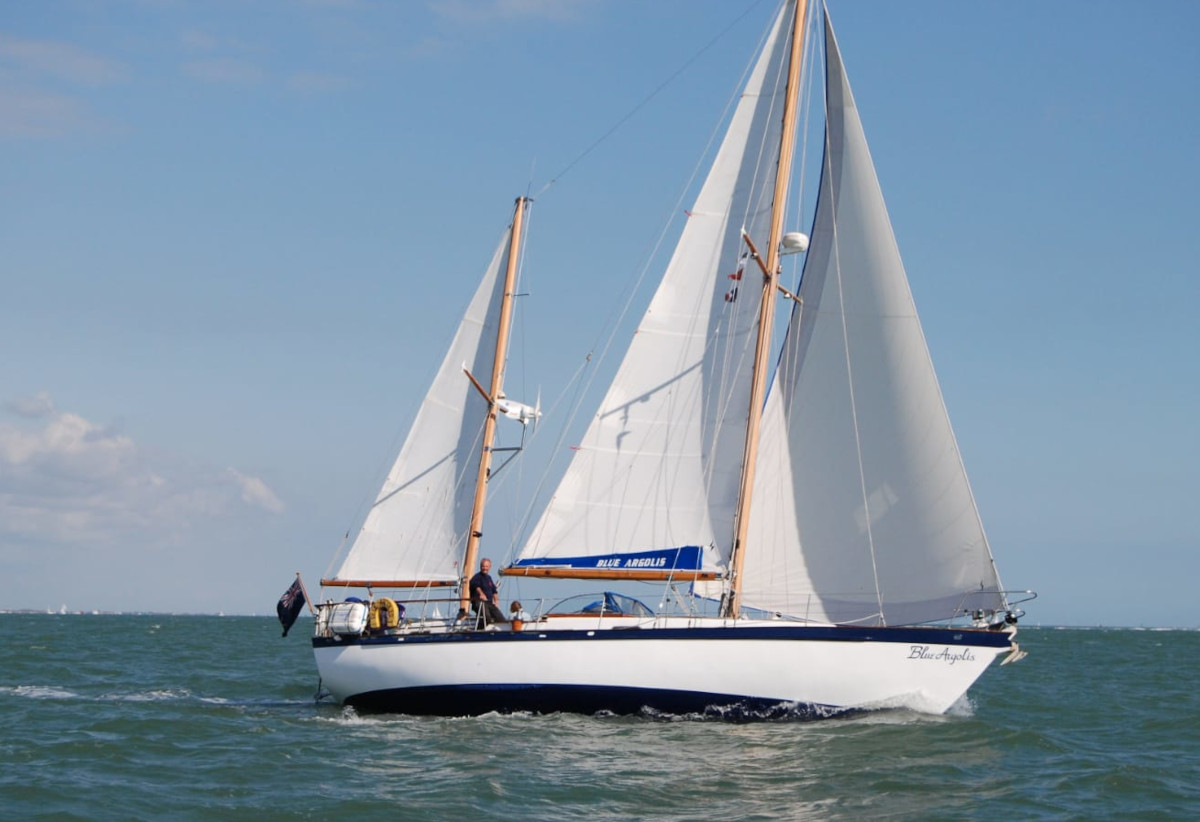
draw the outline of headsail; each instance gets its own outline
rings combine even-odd
[[[484,380],[491,378],[504,279],[501,275],[513,237],[511,227],[506,230],[418,412],[397,459],[348,552],[330,584],[399,582],[449,585],[458,583],[475,493],[475,472],[479,464],[479,443],[487,412],[487,403],[463,372],[464,367]]]
[[[826,15],[826,152],[811,243],[799,291],[802,302],[794,309],[764,424],[759,481],[770,490],[755,497],[742,600],[748,605],[824,620],[902,623],[945,619],[959,608],[1001,608],[1000,585],[938,385],[833,31]]]
[[[742,231],[765,237],[770,210],[779,138],[791,8],[782,9],[733,115],[730,126],[664,276],[616,376],[551,501],[523,549],[515,566],[554,559],[564,567],[588,568],[597,558],[701,546],[700,569],[711,574],[723,568],[729,557],[745,434],[758,304],[754,298],[739,299],[739,285],[746,262]],[[746,270],[747,283],[758,282],[758,273]]]

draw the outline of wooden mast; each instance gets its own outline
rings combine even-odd
[[[731,587],[724,608],[724,616],[738,618],[740,611],[741,580],[758,448],[763,403],[766,389],[767,366],[771,347],[784,213],[794,154],[799,86],[807,13],[807,0],[797,0],[794,18],[784,108],[779,161],[777,169],[761,301],[742,474],[736,515],[735,536],[730,562]]]
[[[468,539],[464,555],[460,583],[460,611],[465,612],[469,604],[470,594],[468,582],[476,564],[486,497],[487,484],[492,462],[492,449],[497,421],[496,403],[501,394],[512,315],[523,215],[528,201],[527,197],[518,197],[516,202],[512,224],[510,244],[502,296],[493,368],[489,391],[487,395],[488,411],[484,426],[480,459]]]

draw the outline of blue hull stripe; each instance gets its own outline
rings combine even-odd
[[[1007,648],[1012,644],[1009,635],[1001,631],[920,627],[853,627],[849,626],[797,627],[678,628],[579,630],[539,630],[536,623],[527,623],[524,631],[466,631],[447,633],[328,638],[313,637],[313,648],[430,643],[474,642],[623,641],[678,640],[686,641],[753,640],[898,643],[903,644],[930,644],[990,648]]]
[[[766,699],[683,691],[574,685],[489,684],[483,685],[428,687],[384,690],[355,695],[345,701],[356,709],[368,713],[384,712],[416,715],[467,716],[493,712],[507,713],[526,711],[542,714],[558,712],[587,713],[687,715],[732,721],[760,721],[766,719],[800,719],[823,718],[850,711],[815,705],[782,702]]]

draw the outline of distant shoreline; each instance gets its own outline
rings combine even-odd
[[[274,614],[207,612],[118,611],[101,610],[23,609],[0,609],[0,615],[83,616],[146,616],[169,617],[226,617],[276,619]],[[1118,630],[1141,631],[1200,631],[1200,626],[1102,625],[1061,625],[1023,624],[1019,627],[1024,631],[1037,630]],[[311,614],[301,614],[299,619],[311,619]]]
[[[275,614],[241,613],[211,612],[167,612],[148,610],[120,611],[92,609],[88,610],[40,609],[29,608],[10,609],[0,608],[0,615],[32,615],[55,616],[184,616],[207,617],[238,617],[275,618]],[[299,618],[312,618],[307,614],[301,614]]]

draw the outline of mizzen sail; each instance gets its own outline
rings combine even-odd
[[[464,366],[481,380],[491,378],[504,279],[502,273],[512,238],[511,228],[505,232],[451,343],[395,462],[350,549],[329,584],[375,582],[438,584],[458,583],[475,493],[475,473],[479,463],[479,443],[489,405],[463,372]]]

